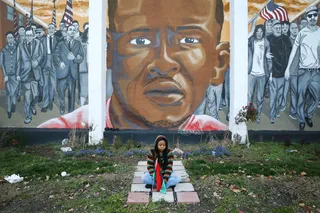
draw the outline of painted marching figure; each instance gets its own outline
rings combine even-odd
[[[75,39],[74,38],[76,31],[74,26],[70,25],[67,30],[67,39],[59,43],[58,44],[54,51],[53,56],[54,63],[57,68],[56,72],[57,82],[57,90],[59,98],[60,104],[60,114],[65,114],[65,93],[68,88],[68,112],[74,111],[75,107],[75,97],[76,81],[78,78],[78,65],[82,62],[83,58],[83,52],[80,41]]]
[[[7,32],[6,34],[7,44],[2,50],[0,56],[1,54],[1,59],[0,59],[2,66],[1,66],[4,78],[5,83],[6,91],[8,106],[7,110],[8,116],[8,118],[11,118],[13,112],[14,113],[15,112],[16,100],[19,85],[19,81],[17,79],[17,71],[16,67],[17,63],[17,47],[15,43],[14,33],[12,32]]]
[[[248,102],[253,103],[254,91],[256,91],[257,109],[257,118],[256,123],[260,123],[260,119],[261,115],[264,98],[265,82],[266,76],[269,76],[272,65],[270,49],[270,43],[265,37],[265,29],[263,25],[257,25],[254,32],[253,36],[249,38],[248,45],[248,89],[249,87],[248,96]]]
[[[299,124],[299,129],[304,130],[306,122],[309,127],[313,127],[312,117],[315,112],[317,108],[320,96],[320,62],[319,57],[320,33],[320,29],[317,25],[318,17],[318,10],[316,6],[311,6],[307,8],[305,13],[308,23],[307,27],[303,28],[298,34],[294,44],[292,50],[288,64],[285,73],[285,78],[288,80],[290,77],[290,68],[294,60],[297,51],[300,49],[299,66],[298,72],[297,89],[297,95],[298,99],[297,106],[297,117]],[[310,103],[306,104],[307,97],[307,92],[311,94]]]
[[[292,46],[289,37],[282,34],[282,29],[281,24],[279,20],[273,20],[273,34],[267,37],[271,45],[272,63],[272,68],[270,74],[269,80],[270,102],[270,120],[272,124],[275,123],[275,119],[280,117],[280,108],[281,102],[283,98],[284,84],[285,80],[284,77],[286,66],[287,66]]]
[[[53,108],[53,103],[55,94],[56,84],[56,69],[53,63],[53,53],[58,43],[58,39],[55,35],[55,25],[52,23],[48,25],[48,35],[43,38],[42,42],[44,50],[44,54],[43,61],[41,65],[44,79],[43,94],[43,102],[41,107],[41,111],[46,113],[49,108],[50,112]]]
[[[283,98],[281,104],[281,111],[285,111],[287,104],[287,100],[289,91],[290,89],[290,108],[289,117],[294,120],[297,119],[297,113],[296,109],[297,101],[297,78],[298,72],[299,60],[300,50],[298,50],[295,55],[295,57],[291,65],[290,70],[290,80],[285,80],[284,91]],[[289,32],[289,36],[292,46],[293,46],[298,33],[299,32],[297,24],[293,22],[293,23],[290,24]]]
[[[24,123],[29,124],[32,119],[32,114],[36,116],[36,110],[35,105],[38,101],[39,95],[39,84],[43,77],[41,71],[40,62],[42,61],[43,53],[43,47],[41,42],[37,39],[35,39],[35,35],[32,28],[26,28],[26,40],[18,45],[17,56],[17,80],[21,81],[22,88],[24,95],[24,103],[25,119]]]
[[[80,94],[80,105],[83,106],[86,102],[88,99],[88,53],[88,43],[89,29],[87,28],[84,32],[82,36],[82,42],[81,42],[83,50],[84,55],[84,59],[83,60],[80,64],[79,69],[79,76]]]

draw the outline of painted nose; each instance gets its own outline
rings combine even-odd
[[[169,74],[171,72],[175,72],[180,71],[180,67],[179,63],[172,58],[169,53],[169,49],[168,49],[166,44],[161,44],[155,58],[147,67],[147,69],[150,74],[155,77],[160,76],[165,76]]]

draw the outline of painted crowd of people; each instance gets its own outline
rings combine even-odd
[[[264,99],[269,97],[270,109],[270,116],[271,125],[275,123],[277,118],[280,118],[280,111],[285,111],[290,100],[289,115],[290,118],[298,121],[300,130],[304,130],[306,123],[309,127],[313,127],[312,117],[319,105],[320,91],[320,29],[317,25],[318,17],[318,9],[314,6],[310,6],[305,11],[305,17],[300,20],[299,23],[285,21],[281,22],[275,19],[265,21],[265,25],[256,25],[253,22],[253,32],[249,35],[248,46],[248,102],[253,102],[256,93],[256,103],[258,115],[257,121],[258,125],[260,122]]]
[[[2,49],[0,53],[0,66],[4,77],[7,100],[7,111],[9,119],[15,111],[17,102],[20,102],[22,96],[25,118],[24,123],[29,124],[32,120],[32,116],[37,114],[36,105],[38,105],[43,113],[53,109],[53,105],[56,94],[58,94],[60,115],[65,114],[66,108],[65,94],[68,89],[67,110],[71,113],[75,108],[76,94],[80,105],[86,104],[88,100],[88,62],[87,53],[89,24],[85,23],[83,26],[84,33],[79,31],[79,25],[78,21],[74,20],[72,25],[68,25],[61,20],[58,31],[54,23],[48,25],[47,33],[43,26],[34,24],[29,27],[20,26],[18,30],[18,34],[15,38],[14,32],[10,31],[6,33],[7,44]],[[76,86],[78,89],[78,93],[76,93]]]

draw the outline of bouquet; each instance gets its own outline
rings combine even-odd
[[[257,118],[257,111],[254,107],[252,103],[248,103],[250,104],[247,106],[243,106],[240,110],[236,117],[235,118],[235,122],[237,125],[243,122],[255,122]]]

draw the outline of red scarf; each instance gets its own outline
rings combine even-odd
[[[156,177],[157,191],[160,191],[162,187],[162,183],[161,170],[160,166],[158,162],[158,158],[156,161]]]

